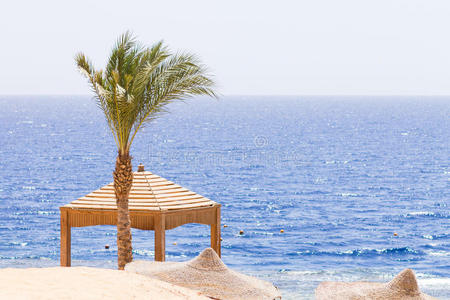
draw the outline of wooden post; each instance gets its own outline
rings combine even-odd
[[[165,261],[165,214],[161,212],[157,214],[156,214],[154,218],[155,242],[155,261]]]
[[[214,219],[214,223],[211,224],[211,248],[213,248],[220,258],[221,256],[221,214],[220,205],[217,205],[216,208],[215,212],[216,214]]]
[[[60,209],[61,220],[59,221],[61,222],[60,227],[60,240],[61,238],[60,245],[60,265],[66,267],[70,267],[71,265],[71,227],[69,221],[69,215],[67,209]]]

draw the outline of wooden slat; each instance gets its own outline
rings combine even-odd
[[[116,204],[115,198],[114,200],[110,199],[100,198],[90,198],[82,197],[70,203],[76,203],[81,201],[82,202],[93,202],[91,203],[100,202],[106,202]]]
[[[70,204],[66,206],[71,208],[78,209],[96,209],[103,210],[101,209],[115,210],[118,208],[114,205],[88,205]],[[142,211],[149,210],[160,210],[159,208],[155,207],[156,208],[150,207],[139,207],[131,206],[130,205],[129,210],[144,210]]]
[[[182,188],[181,186],[173,184],[168,185],[156,186],[154,188],[152,185],[152,190],[161,190],[173,188]],[[131,190],[131,192],[136,191],[149,191],[150,189],[151,188],[147,185],[148,186],[133,186]],[[114,191],[114,187],[106,187],[106,186],[102,188],[102,190],[113,191]]]
[[[201,199],[197,199],[182,201],[174,201],[159,203],[160,208],[161,207],[172,206],[178,206],[190,204],[198,204],[202,203],[206,205],[204,206],[208,206],[209,205],[211,201],[209,200],[204,200],[207,198],[203,198]]]
[[[130,193],[137,192],[148,192],[151,190],[147,187],[133,187],[130,192]],[[101,189],[103,190],[101,191],[105,191],[114,192],[114,188],[112,187],[105,187]]]
[[[102,198],[86,197],[82,197],[76,200],[77,201],[96,202],[101,202],[116,203],[116,199],[114,198]],[[148,198],[144,199],[129,199],[129,203],[157,203],[157,199],[151,198]]]
[[[209,202],[197,203],[183,205],[169,206],[162,206],[161,204],[161,208],[164,209],[170,210],[175,209],[179,209],[190,208],[206,206],[211,206],[215,204],[215,202],[211,201],[208,203]]]
[[[148,189],[146,190],[136,190],[132,189],[130,192],[130,194],[137,195],[153,195],[152,191]]]
[[[97,198],[114,198],[115,200],[115,194],[113,193],[101,193],[103,194],[97,193],[91,193],[87,195],[84,197]],[[150,193],[146,194],[137,194],[139,195],[131,194],[130,192],[129,199],[141,199],[154,198],[153,194]]]
[[[153,193],[162,193],[165,191],[171,192],[172,191],[178,191],[191,192],[191,191],[178,185],[172,184],[172,185],[153,187],[153,185],[151,191],[149,187],[145,188],[141,187],[137,188],[133,187],[130,192],[130,194],[147,194],[152,192],[153,190]],[[92,192],[93,193],[110,193],[114,194],[114,188],[112,187],[110,188],[103,188],[99,190]]]
[[[105,205],[110,206],[115,205],[115,202],[105,201],[104,202],[100,201],[87,201],[75,200],[77,201],[73,201],[72,204],[89,205]],[[134,206],[146,207],[144,206],[152,207],[159,207],[158,203],[154,202],[155,203],[139,203],[133,202],[135,203],[129,203],[129,207]]]
[[[168,193],[185,192],[192,192],[189,190],[181,187],[169,186],[164,189],[156,188],[152,188],[152,190],[151,190],[153,194],[161,194]]]
[[[188,192],[183,192],[165,193],[155,194],[156,198],[161,199],[171,197],[182,197],[195,196],[193,195],[201,196],[193,192],[187,191]]]
[[[144,182],[134,183],[134,180],[132,189],[136,187],[143,187],[147,188],[151,187],[164,186],[173,185],[176,183],[166,181],[156,182],[150,184],[146,182]],[[103,188],[110,190],[114,190],[114,186],[106,186]]]
[[[105,201],[114,202],[114,203],[116,202],[116,198],[103,198],[91,197],[85,196],[87,197],[82,197],[77,200],[92,201]],[[148,200],[152,200],[150,197]],[[130,200],[129,198],[129,202],[131,202]],[[133,198],[132,200],[134,200]]]
[[[210,200],[206,198],[197,194],[197,195],[190,196],[176,197],[171,197],[161,198],[157,197],[157,201],[160,203],[168,202],[169,201],[175,201],[179,202],[188,201],[194,199],[203,199]]]
[[[169,188],[171,189],[159,190],[153,190],[152,188],[153,194],[159,195],[160,194],[173,193],[182,192],[186,192],[190,191],[184,188]]]

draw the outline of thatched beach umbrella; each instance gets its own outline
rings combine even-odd
[[[214,299],[281,299],[281,295],[277,288],[270,283],[230,270],[220,259],[213,249],[207,248],[197,257],[187,262],[165,262],[135,261],[126,265],[125,270],[155,278],[177,285],[200,291],[203,294]]]
[[[387,283],[367,282],[322,282],[317,288],[315,292],[316,300],[334,299],[337,300],[398,300],[431,300],[435,298],[420,292],[414,273],[411,269],[405,269],[394,278],[394,279]]]

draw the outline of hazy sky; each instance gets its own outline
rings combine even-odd
[[[374,0],[242,1],[168,1],[97,1],[25,1],[2,1],[0,9],[1,56],[0,77],[0,94],[90,94],[87,84],[75,69],[73,57],[76,52],[82,50],[92,59],[97,67],[103,67],[111,47],[118,35],[128,29],[132,30],[143,43],[150,44],[163,38],[173,50],[187,50],[198,54],[216,76],[221,94],[291,95],[326,94],[450,95],[450,0]]]

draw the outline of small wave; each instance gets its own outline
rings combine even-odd
[[[154,256],[154,251],[138,249],[136,249],[132,251],[134,255],[135,254],[141,256]]]
[[[28,245],[28,243],[26,242],[10,242],[8,243],[7,244],[7,245],[14,246],[19,246],[24,247]]]
[[[35,255],[16,256],[4,256],[0,255],[0,259],[10,260],[25,259],[33,259],[46,260],[50,260],[52,259],[47,257]]]
[[[434,213],[432,212],[422,211],[418,211],[420,212],[412,212],[405,214],[408,216],[434,216]]]
[[[450,237],[450,234],[438,234],[432,235],[428,234],[430,235],[423,235],[422,237],[426,239],[433,240],[446,239]]]
[[[343,193],[339,194],[340,196],[345,197],[355,197],[359,196],[358,194],[354,193]]]
[[[54,215],[58,213],[54,211],[53,211],[37,211],[37,214],[42,215]]]
[[[326,191],[316,190],[312,191],[297,191],[293,193],[296,195],[326,195],[330,193],[331,192]]]
[[[395,255],[419,255],[423,254],[423,252],[412,249],[408,247],[401,247],[399,248],[375,249],[360,249],[341,251],[325,251],[315,250],[298,251],[287,255],[294,255],[317,256],[347,256],[356,257],[356,256],[360,257],[381,256],[386,255],[390,256]]]
[[[403,217],[408,218],[431,217],[436,218],[448,218],[449,216],[448,214],[439,212],[423,211],[418,211],[416,212],[410,212],[403,215]]]
[[[431,251],[427,252],[428,255],[433,256],[447,257],[450,256],[450,252],[446,251]]]
[[[27,190],[34,190],[37,188],[34,186],[22,186],[22,189]]]

